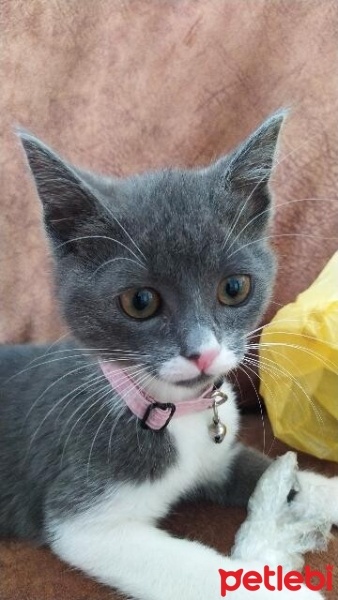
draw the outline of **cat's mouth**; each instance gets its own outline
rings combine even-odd
[[[193,387],[197,385],[206,384],[210,384],[214,382],[216,378],[215,375],[207,375],[206,373],[202,372],[199,375],[193,378],[176,381],[175,384],[177,386],[189,387]]]

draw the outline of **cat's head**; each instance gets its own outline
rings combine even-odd
[[[268,228],[272,211],[269,183],[279,132],[285,112],[279,112],[271,117],[236,150],[205,168],[186,169],[169,169],[137,175],[126,179],[111,179],[86,172],[69,165],[37,139],[26,132],[20,134],[43,207],[44,222],[55,256],[57,285],[63,313],[70,327],[82,346],[97,350],[98,355],[121,361],[144,387],[154,390],[159,381],[168,389],[191,394],[237,366],[243,358],[246,336],[258,323],[267,305],[273,286],[275,263],[269,244]]]

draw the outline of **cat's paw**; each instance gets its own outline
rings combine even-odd
[[[232,557],[248,560],[258,557],[262,561],[271,566],[282,565],[287,569],[300,569],[303,565],[303,553],[325,548],[331,524],[326,517],[318,512],[315,514],[311,513],[311,518],[298,509],[301,504],[296,505],[288,500],[291,490],[296,490],[296,499],[301,486],[298,480],[297,460],[295,453],[289,452],[271,464],[258,483],[248,505],[248,516],[238,532],[232,552]]]

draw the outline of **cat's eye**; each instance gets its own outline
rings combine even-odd
[[[240,304],[244,302],[248,296],[250,292],[251,286],[251,279],[249,275],[231,275],[221,281],[219,285],[217,294],[219,302],[224,305],[231,306],[235,306]]]
[[[119,298],[120,304],[123,310],[127,315],[136,319],[146,319],[155,315],[160,307],[161,301],[160,295],[154,290],[150,288],[133,288],[121,294]]]

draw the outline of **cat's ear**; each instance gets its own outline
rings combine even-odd
[[[271,214],[271,197],[269,185],[275,158],[278,139],[282,124],[287,114],[287,110],[281,110],[270,117],[230,155],[219,161],[216,165],[219,174],[223,181],[224,189],[231,200],[233,212],[237,214],[238,226],[242,227],[245,222],[247,233],[259,233],[269,222]]]
[[[43,213],[46,230],[55,246],[61,246],[66,243],[68,252],[73,246],[71,240],[79,235],[99,214],[99,202],[89,187],[81,178],[70,165],[65,162],[55,153],[36,137],[21,129],[16,130],[25,151],[29,166],[34,178],[36,186],[43,208]]]

